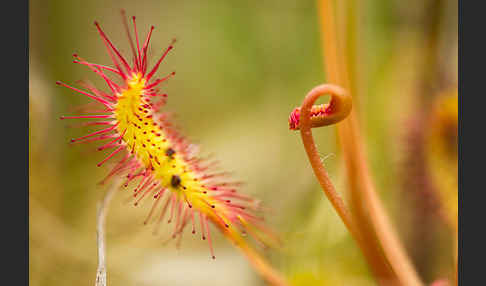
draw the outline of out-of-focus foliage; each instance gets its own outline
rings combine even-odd
[[[436,102],[431,114],[427,144],[429,170],[432,175],[434,181],[438,188],[441,205],[443,205],[443,214],[446,218],[447,222],[453,229],[457,228],[458,212],[458,198],[457,193],[458,183],[457,179],[458,165],[457,159],[458,127],[458,93],[456,88],[451,91],[444,92]]]
[[[216,154],[224,169],[234,171],[234,177],[247,182],[242,191],[259,197],[269,209],[266,222],[281,235],[282,248],[265,250],[269,260],[295,285],[373,285],[373,280],[359,251],[317,184],[302,147],[299,134],[288,130],[287,116],[312,87],[325,81],[317,20],[316,2],[312,1],[88,1],[32,0],[30,4],[30,153],[29,272],[31,285],[93,285],[97,261],[95,228],[96,204],[107,188],[96,185],[110,169],[95,167],[104,156],[95,150],[95,145],[69,145],[69,139],[83,135],[89,128],[69,128],[72,122],[60,121],[58,116],[76,113],[74,108],[89,101],[55,85],[56,79],[71,83],[79,79],[87,79],[100,86],[105,86],[88,68],[71,63],[74,51],[91,62],[108,64],[110,59],[92,21],[98,20],[114,43],[128,54],[129,48],[118,11],[124,7],[129,15],[136,15],[139,28],[143,35],[151,25],[155,25],[150,55],[153,62],[174,36],[178,41],[174,50],[163,63],[161,74],[176,70],[178,74],[164,86],[169,96],[166,108],[177,113],[182,132],[201,146],[203,152]],[[374,177],[386,207],[405,242],[415,228],[406,217],[413,209],[399,202],[402,197],[400,160],[403,156],[405,122],[422,108],[424,112],[431,112],[429,105],[417,105],[421,98],[432,95],[421,92],[422,66],[427,48],[424,30],[427,1],[413,1],[409,4],[399,1],[374,0],[360,3],[358,14],[358,47],[361,94],[356,101]],[[264,284],[239,253],[215,231],[216,261],[211,260],[206,242],[187,233],[178,251],[172,243],[163,245],[170,232],[162,230],[159,236],[152,235],[152,227],[141,224],[149,209],[149,203],[135,207],[125,202],[129,194],[121,192],[115,196],[107,220],[107,260],[109,285],[260,285]],[[440,1],[441,17],[437,57],[442,68],[447,74],[445,82],[431,82],[437,92],[448,86],[457,84],[457,2]],[[345,195],[345,181],[342,162],[333,127],[313,131],[326,167],[338,191]],[[427,278],[445,275],[441,267],[429,270]],[[448,252],[448,245],[442,245],[429,255]],[[444,230],[438,229],[431,237]]]

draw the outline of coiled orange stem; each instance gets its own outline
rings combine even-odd
[[[295,108],[289,118],[289,123],[290,129],[295,130],[300,129],[302,140],[308,157],[314,172],[325,194],[340,217],[353,238],[354,238],[368,263],[379,280],[383,285],[391,281],[384,281],[385,277],[383,269],[382,260],[378,259],[376,253],[376,249],[371,246],[361,231],[353,217],[345,205],[342,199],[336,191],[322,163],[313,138],[311,128],[336,123],[343,119],[350,113],[352,105],[352,99],[343,88],[330,84],[323,84],[312,89],[306,96],[301,107]],[[315,114],[315,111],[321,108],[313,104],[319,97],[327,94],[331,95],[331,102],[327,105],[335,107],[321,114]],[[335,119],[340,117],[340,120]]]
[[[317,96],[313,102],[321,95],[328,93],[331,95],[331,99],[328,104],[312,105],[306,117],[308,117],[310,121],[310,128],[325,126],[334,124],[342,120],[348,116],[352,108],[352,101],[350,96],[346,94],[344,90],[337,86],[333,85],[321,85],[314,88],[308,95]],[[301,107],[296,107],[289,117],[289,128],[292,130],[296,130],[300,129],[299,125],[301,113],[303,112]]]
[[[376,193],[366,161],[356,117],[353,112],[349,112],[349,119],[344,121],[338,128],[338,132],[343,148],[352,197],[353,206],[363,205],[356,209],[357,215],[351,216],[336,192],[322,164],[313,139],[311,130],[311,106],[318,97],[326,93],[336,94],[343,93],[341,88],[333,85],[322,85],[312,90],[306,97],[300,111],[299,122],[303,143],[315,174],[329,199],[348,229],[356,240],[371,268],[381,284],[391,285],[423,285],[396,235]],[[346,67],[345,53],[340,45],[339,39],[334,21],[334,8],[330,0],[319,0],[319,10],[323,40],[326,73],[329,81],[342,85],[349,89],[350,83]],[[375,237],[379,242],[378,246],[374,241]],[[339,114],[339,109],[334,111]]]

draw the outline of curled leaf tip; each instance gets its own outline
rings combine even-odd
[[[346,118],[349,114],[352,108],[352,101],[351,96],[348,95],[344,89],[338,86],[330,84],[322,84],[311,90],[306,97],[302,106],[294,108],[289,117],[289,130],[300,130],[300,119],[302,111],[301,109],[305,106],[309,106],[310,110],[308,111],[310,120],[310,128],[325,126],[334,124]],[[331,96],[329,103],[317,105],[312,105],[318,97],[327,94]],[[311,101],[310,105],[305,103]]]

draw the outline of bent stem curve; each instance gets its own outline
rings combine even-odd
[[[340,107],[347,107],[341,110],[337,109],[333,110],[337,113],[346,114],[341,118],[344,119],[351,110],[351,97],[341,87],[330,84],[323,84],[312,89],[305,98],[300,109],[301,112],[299,128],[304,147],[316,177],[325,194],[340,217],[353,238],[354,238],[362,252],[366,260],[371,267],[379,282],[383,284],[390,281],[384,281],[380,274],[381,269],[386,268],[388,265],[381,265],[380,261],[377,257],[374,250],[367,242],[364,237],[360,232],[350,213],[339,195],[336,191],[322,163],[313,138],[312,133],[311,111],[313,103],[321,96],[327,94],[331,94],[331,101],[329,105],[333,105],[333,99],[339,98],[347,104]]]
[[[321,96],[329,93],[343,96],[345,93],[343,89],[337,86],[328,84],[323,84],[312,89],[305,98],[300,110],[301,110],[300,122],[299,126],[303,144],[314,172],[324,192],[350,232],[359,241],[359,235],[357,229],[354,225],[350,213],[346,208],[343,201],[337,193],[322,163],[312,135],[310,114],[313,103]]]

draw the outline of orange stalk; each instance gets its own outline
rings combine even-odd
[[[336,191],[323,165],[312,135],[311,128],[333,124],[339,121],[335,118],[345,119],[351,111],[352,102],[351,98],[343,89],[338,86],[329,84],[323,84],[314,88],[307,94],[301,107],[295,108],[289,118],[289,123],[290,129],[295,130],[300,129],[303,144],[314,172],[325,194],[340,217],[353,238],[354,238],[371,268],[379,283],[383,285],[389,285],[390,281],[394,279],[386,261],[381,256],[380,251],[363,231],[359,221],[355,220]],[[331,98],[330,103],[322,105],[325,107],[312,105],[319,97],[326,94],[330,94]]]
[[[277,271],[256,251],[247,244],[246,243],[238,245],[238,247],[245,255],[254,268],[260,275],[269,285],[278,286],[284,286],[288,285],[284,277]]]
[[[348,119],[337,126],[339,139],[342,147],[350,185],[350,190],[353,204],[359,211],[360,215],[367,213],[369,222],[373,229],[387,259],[401,284],[406,285],[423,285],[418,276],[395,232],[378,197],[370,174],[355,112],[353,110]],[[321,30],[323,35],[322,39],[324,50],[326,74],[329,82],[339,84],[349,89],[350,85],[349,76],[346,69],[345,53],[339,53],[344,48],[338,49],[339,39],[336,34],[333,6],[330,0],[321,0],[319,6]]]

